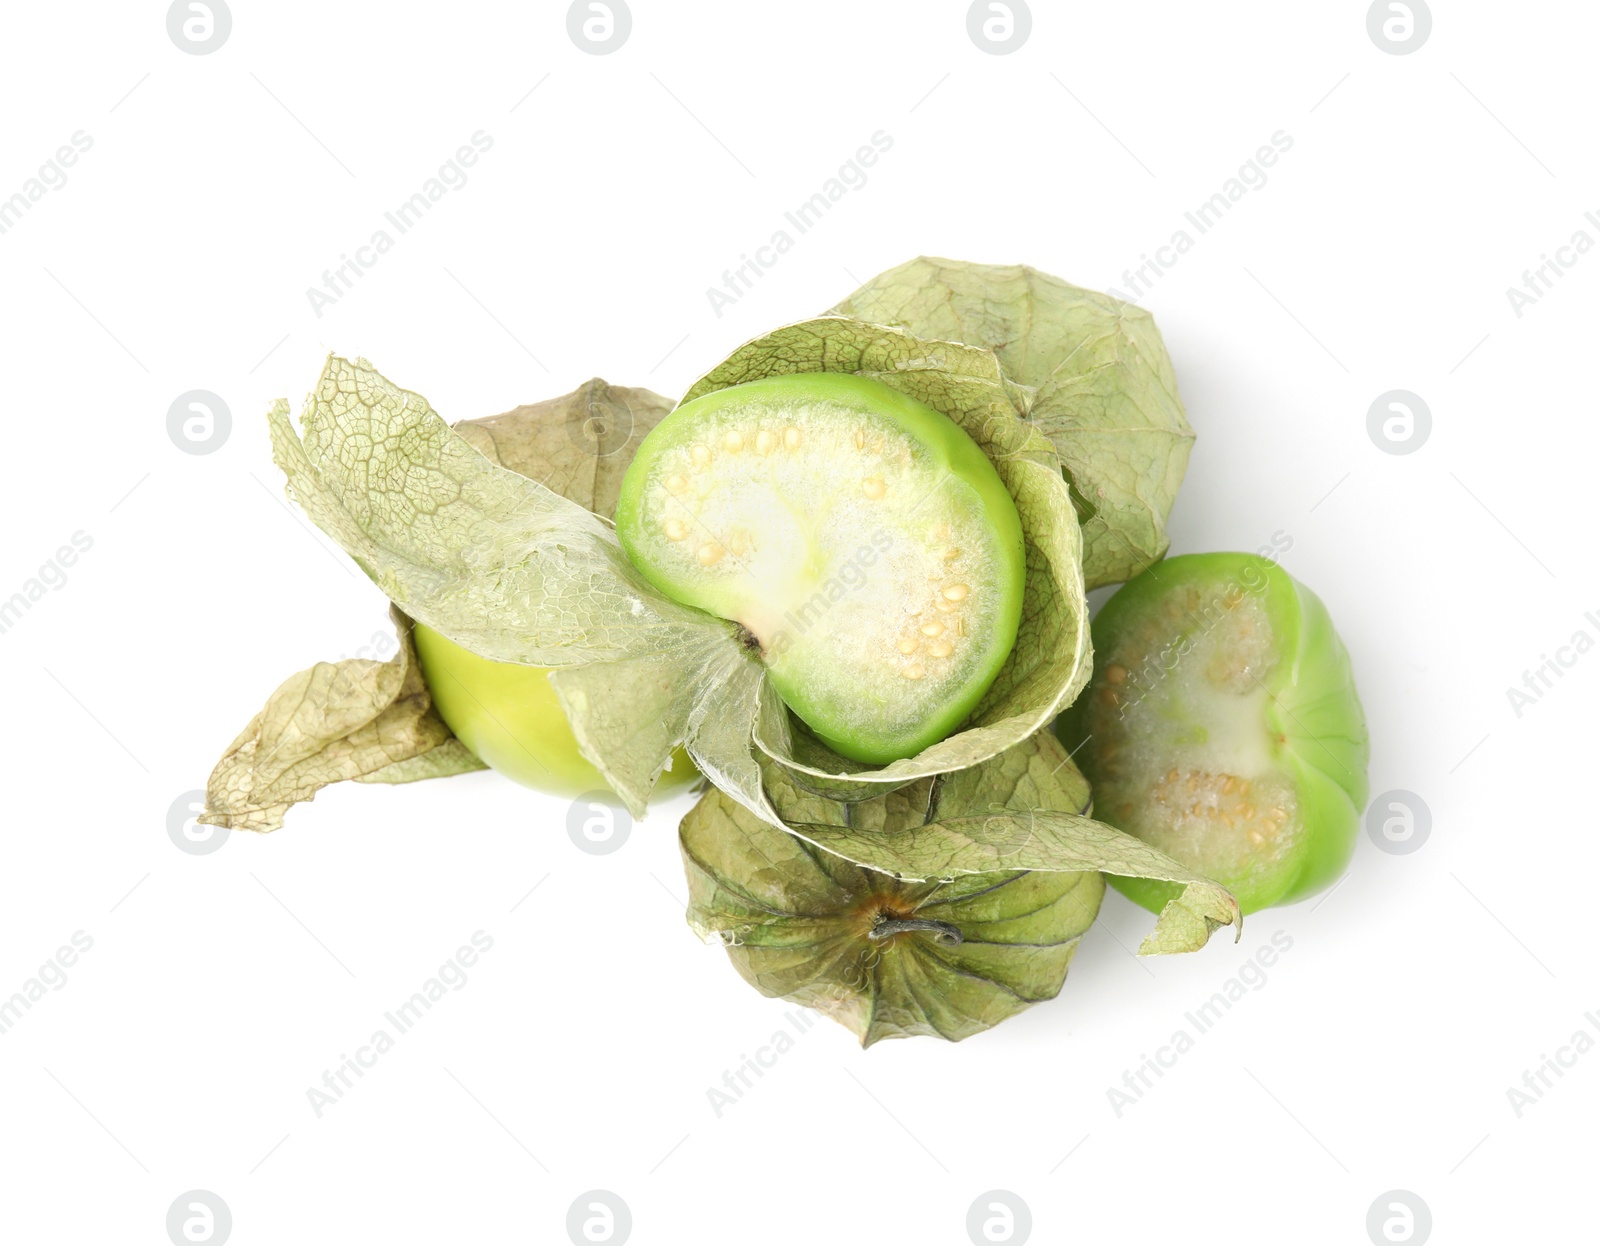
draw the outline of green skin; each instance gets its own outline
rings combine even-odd
[[[441,717],[467,748],[493,769],[527,787],[553,795],[575,797],[609,789],[604,777],[580,752],[569,723],[548,680],[549,669],[489,660],[457,645],[426,626],[417,623],[412,634],[424,678]],[[673,752],[671,768],[660,778],[651,796],[666,796],[690,787],[700,775],[682,749]]]
[[[1243,913],[1302,900],[1330,886],[1343,872],[1352,856],[1367,796],[1368,734],[1346,651],[1321,600],[1270,560],[1256,555],[1217,553],[1168,558],[1128,582],[1109,600],[1092,623],[1096,668],[1089,688],[1055,726],[1059,737],[1075,756],[1097,793],[1096,817],[1137,835],[1137,815],[1122,818],[1101,789],[1102,756],[1096,742],[1115,738],[1112,714],[1141,714],[1169,739],[1234,739],[1255,756],[1266,755],[1275,774],[1292,786],[1306,831],[1295,849],[1266,873],[1229,872],[1213,860],[1189,859],[1181,863],[1233,890]],[[1129,676],[1108,682],[1106,673],[1122,642],[1153,626],[1163,628],[1153,645],[1140,641],[1135,652],[1162,652],[1180,662],[1198,627],[1193,621],[1175,629],[1153,622],[1182,593],[1196,589],[1207,602],[1235,587],[1256,594],[1265,611],[1279,659],[1261,681],[1267,695],[1259,722],[1208,722],[1174,690],[1179,680],[1158,678],[1131,706],[1112,709],[1115,694],[1128,698]],[[1111,885],[1157,914],[1180,890],[1170,883],[1112,876]]]
[[[775,406],[814,404],[839,408],[841,421],[857,410],[890,421],[919,447],[929,479],[945,479],[997,539],[999,572],[986,590],[994,595],[1001,624],[993,634],[974,642],[988,645],[976,676],[955,690],[910,733],[877,733],[860,718],[820,703],[813,694],[810,663],[832,660],[829,653],[777,645],[761,654],[778,694],[816,736],[844,758],[879,766],[916,754],[954,732],[975,708],[1010,654],[1020,619],[1026,568],[1023,534],[1013,499],[985,452],[949,417],[875,380],[842,373],[806,373],[765,379],[708,393],[678,408],[645,437],[624,479],[616,512],[617,535],[628,556],[650,582],[675,600],[742,623],[759,639],[764,628],[756,618],[767,602],[740,600],[727,589],[669,574],[653,564],[639,531],[649,520],[644,499],[653,471],[664,453],[695,441],[703,418],[725,410],[760,415]],[[837,643],[849,644],[854,637],[840,636]]]

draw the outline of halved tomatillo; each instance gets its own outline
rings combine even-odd
[[[779,694],[812,732],[842,756],[874,765],[912,756],[956,730],[992,683],[1014,644],[1021,614],[1025,571],[1023,533],[1014,502],[984,451],[951,419],[877,381],[846,374],[809,373],[761,380],[708,393],[674,410],[644,440],[623,481],[616,517],[619,540],[637,568],[667,596],[741,624],[759,651]]]
[[[1056,728],[1094,788],[1095,816],[1137,837],[1232,891],[1245,913],[1306,898],[1334,882],[1350,860],[1367,794],[1368,736],[1347,653],[1321,600],[1270,560],[1256,555],[1218,553],[1175,557],[1154,564],[1111,597],[1092,624],[1096,668],[1090,686]],[[1112,885],[1156,913],[1178,892],[1170,883],[1111,877]]]

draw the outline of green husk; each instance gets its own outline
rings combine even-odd
[[[688,922],[702,937],[723,943],[737,971],[758,990],[821,1010],[857,1034],[865,1046],[883,1038],[928,1034],[954,1040],[968,1037],[1059,991],[1078,941],[1098,912],[1104,884],[1100,871],[1171,879],[1186,884],[1139,949],[1144,954],[1194,950],[1220,925],[1240,923],[1232,897],[1133,838],[1089,819],[1089,786],[1049,731],[954,776],[921,778],[893,792],[853,804],[831,800],[794,785],[790,773],[771,761],[763,767],[771,798],[793,832],[776,828],[713,788],[680,825],[680,843],[690,890]],[[936,924],[874,939],[875,921],[885,917]]]
[[[921,338],[955,341],[995,352],[1020,413],[1052,442],[1071,481],[1084,532],[1084,573],[1089,589],[1129,579],[1166,552],[1166,522],[1183,477],[1194,436],[1185,416],[1168,352],[1149,312],[1118,298],[1078,287],[1027,266],[973,264],[921,256],[873,278],[831,310],[835,313],[900,328]]]
[[[616,386],[594,377],[569,394],[537,403],[521,405],[501,415],[455,422],[454,431],[492,461],[537,482],[608,520],[613,519],[621,480],[641,441],[673,407],[672,401],[647,389]]]

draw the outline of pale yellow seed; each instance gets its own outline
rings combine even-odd
[[[939,658],[948,657],[953,651],[953,645],[947,640],[940,639],[929,643],[927,651],[932,657]]]
[[[670,518],[665,521],[664,530],[668,538],[673,541],[682,541],[688,534],[688,528],[684,522],[676,518]]]
[[[923,678],[927,671],[921,662],[914,662],[902,668],[901,673],[904,678],[915,680]]]
[[[968,585],[961,583],[954,583],[943,588],[942,595],[947,601],[958,602],[964,601],[968,596],[970,591]]]
[[[792,451],[798,449],[801,441],[801,432],[796,426],[787,426],[783,433],[783,443],[786,449]]]
[[[958,604],[942,600],[940,600],[935,603],[936,610],[942,613],[949,613],[957,611],[960,608]]]
[[[917,650],[919,642],[915,638],[907,637],[903,637],[897,642],[897,646],[900,652],[905,655],[909,655]]]
[[[777,437],[771,432],[767,430],[760,430],[757,435],[755,445],[758,452],[763,455],[768,455],[776,448],[778,441]]]
[[[884,497],[886,492],[886,485],[881,477],[873,476],[863,480],[861,488],[864,496],[870,500],[878,500]]]
[[[668,478],[666,485],[668,491],[676,495],[686,492],[689,487],[689,482],[683,475],[675,474]]]
[[[943,555],[944,560],[949,561],[956,559],[960,555],[961,551],[957,548],[952,547],[946,550]]]
[[[854,434],[854,441],[858,450],[864,449],[866,445],[866,434],[864,430],[857,428]]]
[[[724,556],[724,551],[720,545],[713,543],[708,543],[699,547],[696,553],[697,560],[701,565],[708,566],[715,564]]]
[[[692,447],[690,452],[691,460],[696,467],[703,468],[709,465],[712,459],[712,453],[706,446],[697,444]]]
[[[742,450],[744,443],[743,434],[736,430],[732,430],[724,434],[722,441],[723,448],[731,453],[736,453]]]
[[[936,621],[931,621],[920,626],[919,630],[926,636],[931,637],[936,637],[942,634],[944,630],[944,625]]]

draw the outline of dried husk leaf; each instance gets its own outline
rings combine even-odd
[[[421,396],[395,386],[364,362],[331,357],[301,417],[303,437],[295,434],[281,400],[269,415],[276,459],[286,475],[290,494],[406,614],[487,659],[552,668],[551,683],[568,715],[581,749],[635,816],[639,816],[672,748],[683,743],[700,769],[764,817],[776,818],[762,793],[752,739],[757,722],[776,714],[764,672],[728,622],[681,606],[658,593],[628,563],[607,520],[519,471],[500,465],[468,441],[489,436],[496,456],[504,453],[528,471],[537,470],[535,438],[454,432]],[[603,507],[605,494],[579,472],[567,470],[565,485]]]
[[[492,461],[537,482],[608,520],[613,518],[623,476],[644,436],[672,409],[672,401],[647,389],[611,385],[595,377],[571,393],[537,403],[522,405],[499,415],[454,423],[453,430]]]
[[[401,783],[483,769],[483,764],[456,740],[433,707],[416,658],[409,620],[398,609],[390,609],[400,645],[395,656],[386,662],[358,658],[317,664],[285,681],[229,747],[207,781],[207,808],[197,821],[231,829],[267,832],[281,828],[284,814],[293,803],[311,800],[322,787],[344,780]]]

